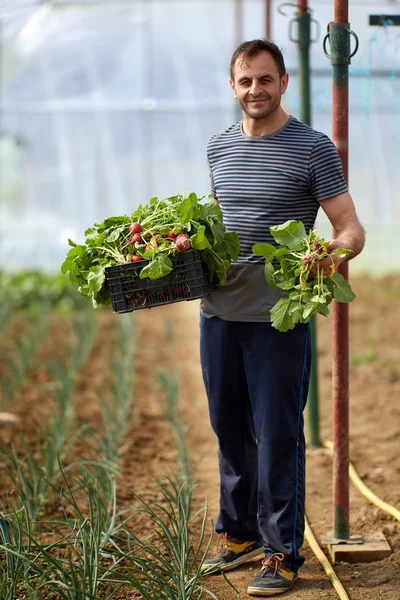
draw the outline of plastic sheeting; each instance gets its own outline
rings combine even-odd
[[[235,122],[237,115],[227,79],[230,57],[235,47],[235,0],[53,1],[0,1],[1,67],[0,176],[0,258],[2,265],[10,268],[34,265],[57,269],[67,250],[68,236],[79,242],[86,227],[113,214],[131,213],[140,202],[190,189],[201,195],[209,193],[205,147],[210,136]],[[382,3],[360,2],[351,7],[350,19],[361,40],[360,52],[352,61],[350,95],[350,185],[363,223],[398,224],[400,175],[397,166],[400,138],[399,37],[394,28],[369,28],[368,13],[382,12]],[[331,134],[331,96],[330,63],[321,50],[321,39],[312,46],[313,88],[313,127]],[[286,99],[288,111],[297,116],[299,105],[296,74],[296,45],[288,39],[289,22],[294,10],[287,7],[287,16],[277,13],[278,1],[273,6],[273,39],[283,48],[291,80]],[[243,1],[242,35],[244,40],[263,36],[263,0]],[[323,32],[332,17],[332,2],[310,2]]]

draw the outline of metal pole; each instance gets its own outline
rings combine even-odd
[[[302,122],[311,125],[310,92],[310,66],[309,59],[310,37],[310,16],[307,4],[307,0],[298,0],[298,12],[297,19],[298,27],[298,69],[300,97],[300,118]]]
[[[271,26],[271,8],[272,0],[266,0],[265,6],[266,12],[265,19],[266,17],[265,26],[265,32],[266,38],[267,40],[271,40],[272,27]]]
[[[242,4],[242,0],[235,0],[234,9],[235,7],[235,12],[234,16],[235,20],[235,47],[237,48],[243,41],[243,27]],[[237,123],[242,120],[243,114],[239,104],[235,100],[234,111],[234,118]]]
[[[311,126],[310,71],[309,50],[311,41],[310,30],[310,26],[311,20],[307,0],[298,0],[298,13],[297,17],[298,35],[298,70],[300,102],[300,120],[305,123]],[[319,428],[319,411],[318,378],[317,339],[317,325],[316,318],[314,315],[310,322],[310,330],[312,350],[312,359],[309,389],[307,405],[308,427],[308,442],[311,447],[321,447]]]
[[[242,14],[242,0],[235,0],[234,8],[235,12],[235,47],[238,47],[243,40]]]
[[[333,441],[334,445],[333,462],[334,539],[349,539],[350,532],[349,507],[349,354],[348,319],[348,304],[334,302],[332,311],[333,321],[332,339],[333,371]],[[348,0],[335,0],[334,15],[334,22],[329,25],[330,55],[333,72],[333,84],[332,97],[333,111],[332,115],[333,123],[332,132],[333,140],[341,158],[346,182],[348,178],[348,66],[350,62],[350,38],[348,18]],[[348,265],[346,261],[340,265],[339,271],[347,280],[348,276]]]

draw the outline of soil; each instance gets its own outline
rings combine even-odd
[[[133,505],[133,492],[150,500],[155,494],[154,478],[169,474],[175,469],[177,454],[174,433],[162,413],[160,390],[154,383],[156,369],[162,368],[167,373],[179,372],[179,416],[186,422],[186,436],[195,482],[195,506],[200,507],[208,502],[209,534],[218,511],[219,480],[215,437],[210,426],[199,361],[199,308],[197,300],[132,313],[129,317],[136,323],[135,391],[131,418],[122,448],[118,484],[118,508],[123,509]],[[395,278],[376,279],[359,277],[351,281],[358,298],[350,306],[350,457],[362,479],[381,499],[400,508],[400,325],[400,282]],[[351,484],[350,489],[351,515],[351,534],[365,535],[378,531],[383,532],[392,549],[391,556],[378,562],[335,565],[335,570],[351,600],[400,600],[400,523],[370,503]],[[26,441],[35,453],[38,447],[37,431],[55,402],[51,391],[52,376],[46,362],[63,356],[64,342],[72,335],[69,317],[53,316],[49,331],[21,388],[15,395],[11,412],[17,416]],[[101,431],[102,425],[99,401],[116,347],[116,319],[122,318],[103,310],[99,315],[94,344],[79,377],[76,396],[77,415]],[[332,459],[328,451],[319,449],[307,452],[307,517],[319,542],[332,528]],[[321,439],[332,439],[331,379],[332,375],[331,318],[318,319],[318,357]],[[293,590],[282,597],[306,600],[333,599],[338,596],[306,541],[302,550],[306,561]],[[226,575],[242,598],[247,598],[246,587],[261,564],[255,560]],[[239,597],[220,574],[207,578],[207,585],[220,600],[235,600]],[[7,349],[10,337],[21,335],[27,323],[21,317],[13,319],[1,349]],[[6,445],[16,440],[13,425],[0,422],[0,433]],[[0,492],[3,497],[10,493],[10,484],[0,464]],[[61,511],[55,500],[45,505],[46,516],[52,517]],[[91,443],[87,441],[75,447],[75,457],[85,455]],[[121,600],[136,597],[126,591]],[[144,534],[148,525],[144,520],[140,526]]]

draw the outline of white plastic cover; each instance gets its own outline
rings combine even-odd
[[[0,267],[13,268],[34,265],[57,269],[66,253],[68,236],[81,242],[85,228],[109,215],[133,212],[136,205],[155,196],[166,196],[189,188],[201,195],[208,193],[208,176],[205,151],[208,138],[236,121],[237,113],[228,82],[230,57],[236,45],[235,0],[8,0],[0,0],[0,262]],[[350,185],[363,224],[398,224],[400,215],[398,161],[400,132],[399,27],[369,28],[368,14],[383,12],[382,2],[351,2],[350,23],[360,38],[360,50],[352,60],[350,90]],[[313,127],[331,134],[331,73],[329,60],[322,54],[321,39],[311,47]],[[272,7],[274,41],[283,48],[291,79],[285,105],[292,114],[298,116],[297,47],[288,37],[289,20],[295,15],[293,9],[286,8],[287,16],[277,13],[278,1]],[[263,36],[264,0],[242,0],[242,40]],[[322,35],[332,17],[332,2],[312,1],[313,17],[320,22]],[[393,6],[387,0],[387,12],[393,12]]]

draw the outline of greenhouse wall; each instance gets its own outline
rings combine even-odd
[[[264,36],[264,0],[242,0],[242,20],[238,24],[235,0],[197,0],[63,1],[43,2],[11,0],[0,2],[0,260],[2,269],[18,269],[36,266],[49,270],[58,270],[68,248],[68,237],[82,242],[85,229],[111,215],[130,214],[140,202],[190,189],[203,196],[209,192],[206,146],[210,136],[228,127],[240,117],[228,83],[230,57],[237,44],[239,28],[241,40]],[[350,22],[360,39],[360,48],[350,66],[350,135],[349,185],[360,219],[368,232],[366,250],[352,263],[351,270],[378,273],[399,270],[400,182],[399,156],[400,144],[400,28],[393,26],[369,27],[369,14],[394,13],[397,2],[350,2]],[[333,3],[326,0],[310,1],[316,40],[311,49],[312,81],[312,126],[331,135],[331,66],[322,49],[322,39],[328,23],[333,19]],[[279,13],[280,2],[272,2],[272,39],[283,49],[290,78],[284,106],[294,117],[299,115],[296,44],[289,40],[289,25],[296,12],[288,5]],[[331,228],[322,214],[317,223],[321,232],[329,238]]]

